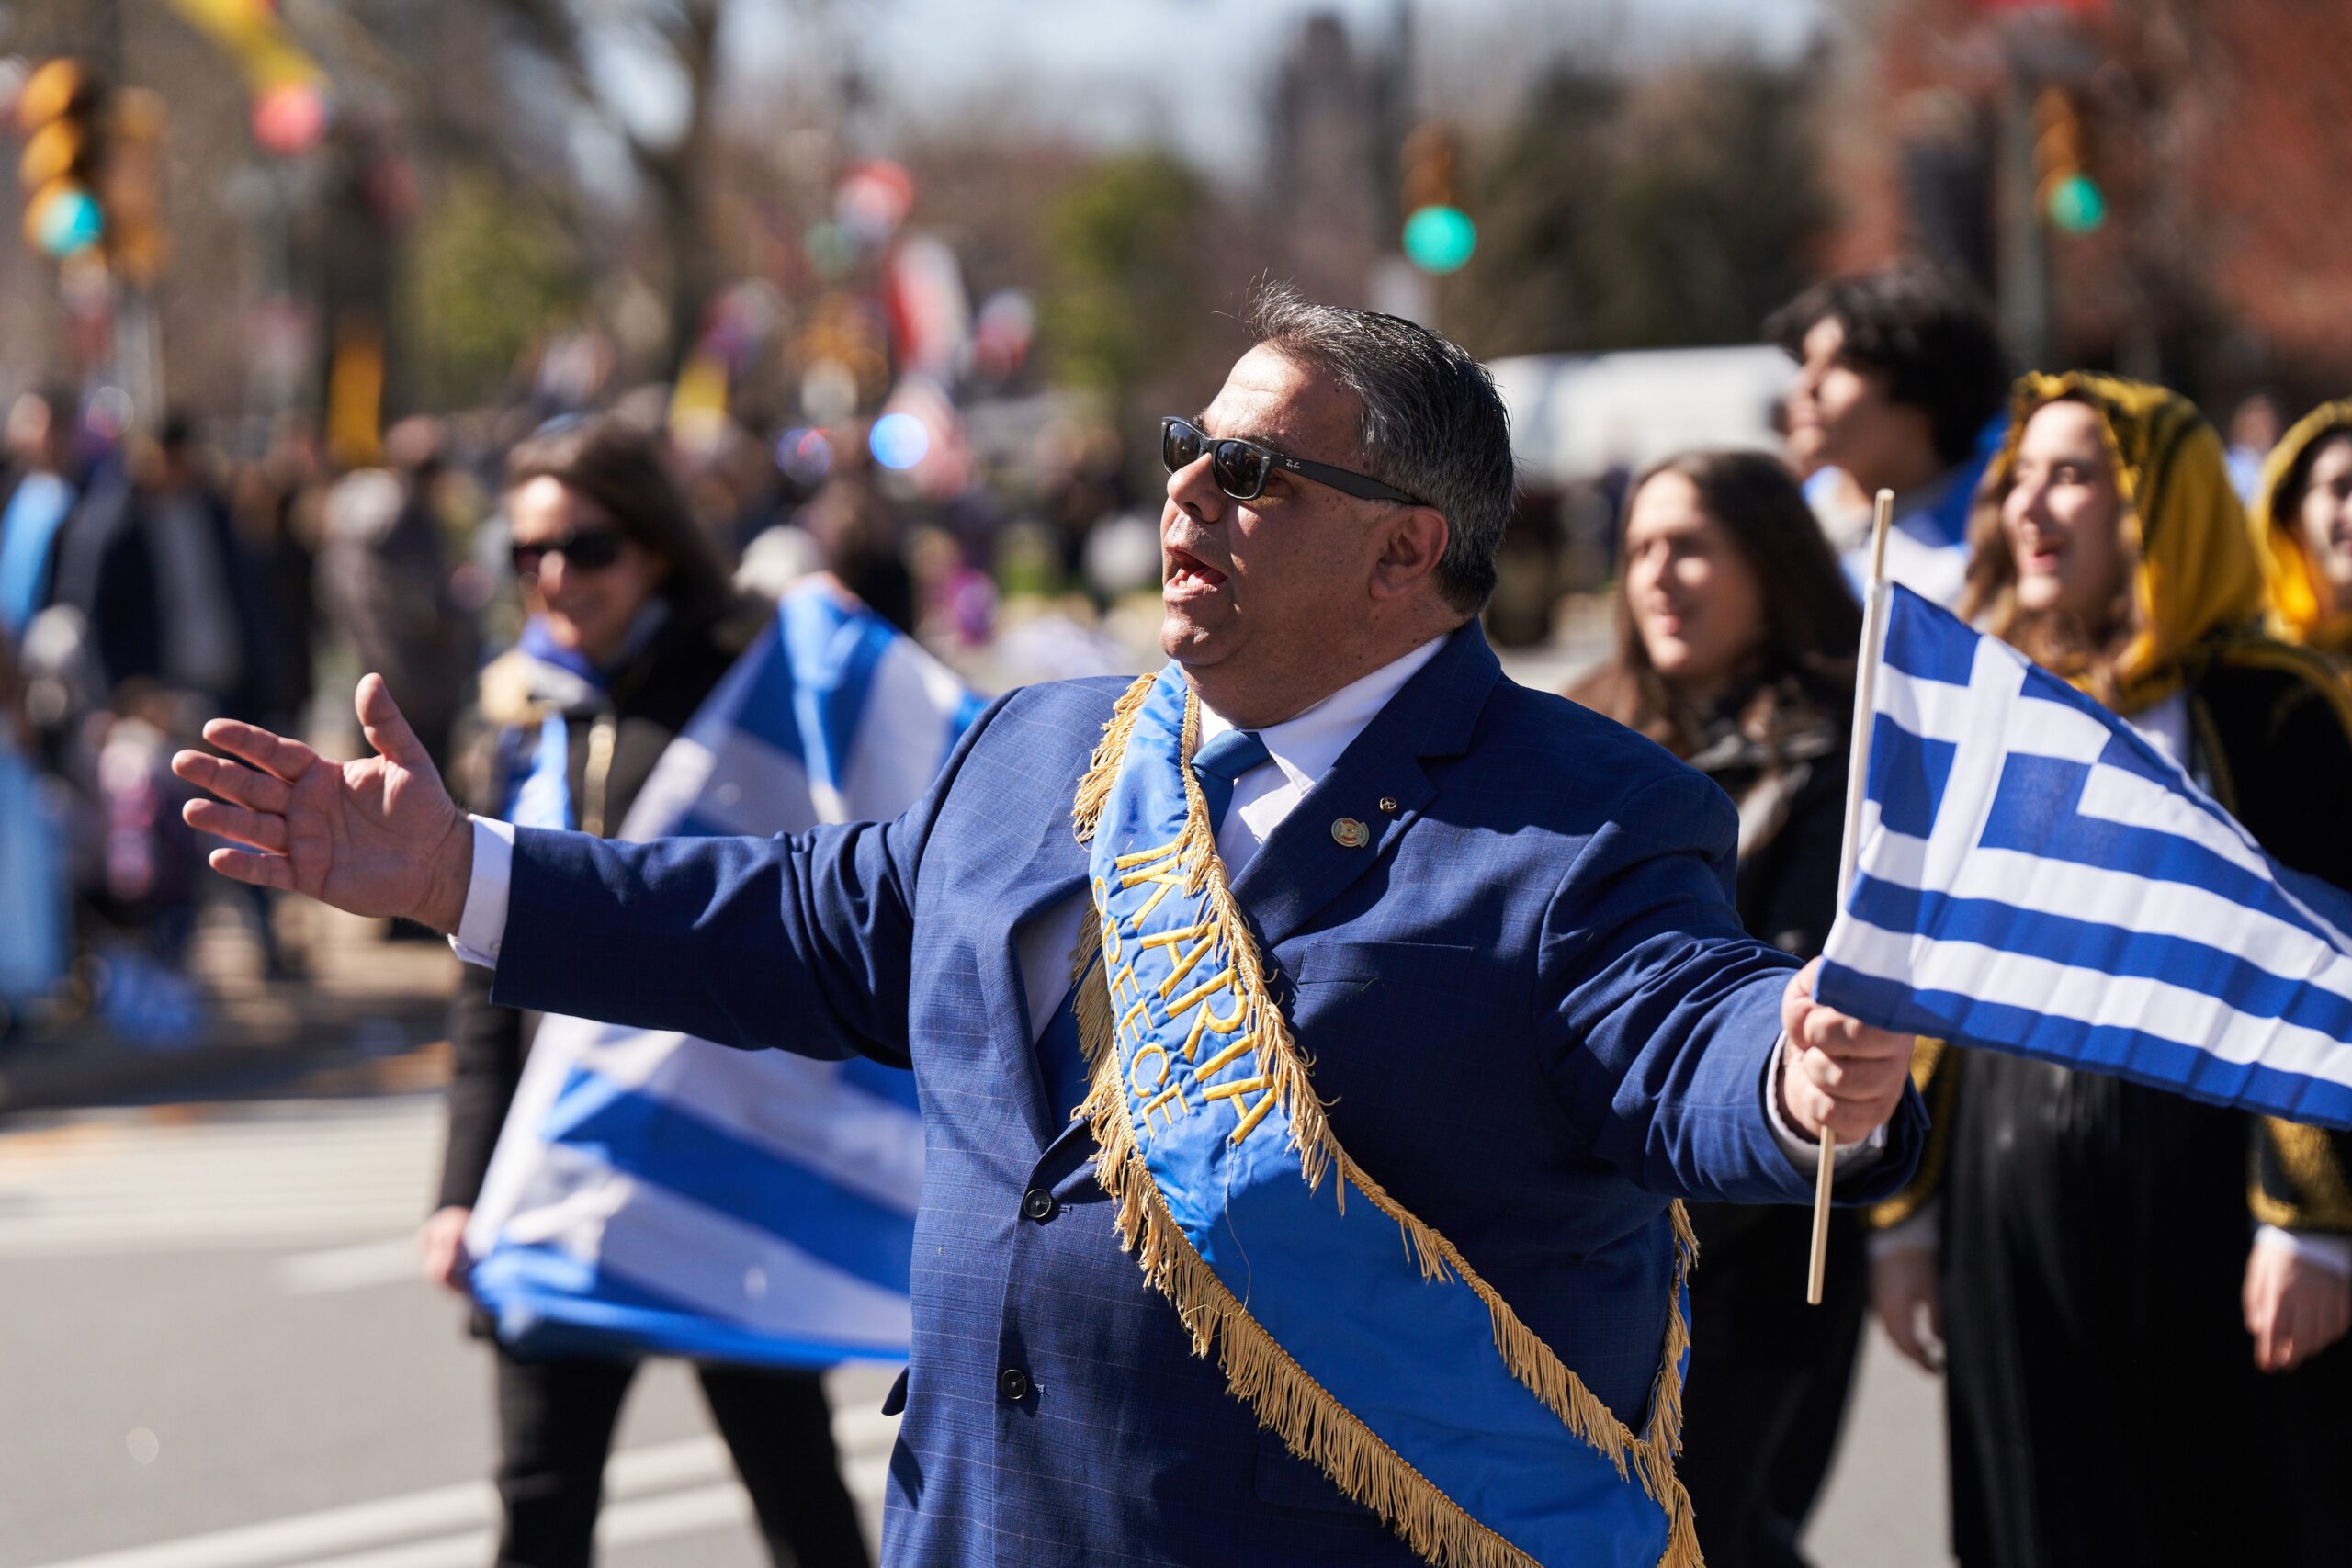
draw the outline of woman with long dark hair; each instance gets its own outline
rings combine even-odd
[[[652,436],[612,420],[577,423],[523,442],[509,457],[505,502],[516,572],[529,616],[518,646],[482,673],[481,711],[498,728],[476,809],[525,825],[614,834],[660,758],[765,622],[771,606],[735,602],[724,569],[676,490]],[[637,1362],[625,1359],[521,1356],[498,1344],[496,1388],[501,1443],[498,1485],[505,1516],[498,1562],[518,1568],[586,1568],[613,1431]],[[702,1362],[698,1378],[776,1561],[820,1568],[868,1561],[854,1510],[840,1480],[826,1397],[814,1374]],[[462,1290],[465,1229],[521,1075],[530,1031],[523,1013],[491,1002],[489,970],[467,966],[453,1010],[450,1122],[438,1208],[422,1232],[427,1277]]]
[[[1794,478],[1775,459],[1757,452],[1696,452],[1664,461],[1635,479],[1625,506],[1616,655],[1570,695],[1655,739],[1720,784],[1740,808],[1737,910],[1751,933],[1804,960],[1819,954],[1834,918],[1860,611]],[[1708,1562],[1716,1568],[1803,1563],[1797,1540],[1828,1467],[1845,1405],[1866,1303],[1859,1223],[1849,1213],[1836,1215],[1825,1305],[1807,1308],[1798,1286],[1811,1224],[1806,1208],[1702,1205],[1691,1210],[1702,1253],[1690,1284],[1696,1332],[1685,1396],[1684,1479]]]

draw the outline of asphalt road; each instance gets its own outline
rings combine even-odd
[[[0,1568],[472,1568],[489,1560],[490,1382],[485,1355],[463,1336],[459,1305],[415,1279],[407,1232],[424,1206],[439,1132],[434,1096],[397,1092],[334,1099],[104,1111],[40,1119],[0,1131]],[[626,1414],[604,1527],[612,1568],[752,1568],[763,1562],[743,1502],[689,1378],[673,1364],[648,1369]],[[1944,1562],[1937,1410],[1932,1385],[1875,1349],[1813,1543],[1823,1568]],[[836,1424],[853,1489],[875,1517],[894,1423],[876,1409],[889,1372],[864,1367],[835,1374]]]

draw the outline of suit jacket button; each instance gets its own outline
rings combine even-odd
[[[998,1382],[999,1392],[1005,1400],[1017,1403],[1025,1399],[1032,1391],[1031,1379],[1025,1371],[1016,1367],[1007,1367],[1001,1371]]]
[[[1049,1190],[1040,1186],[1026,1190],[1022,1202],[1022,1213],[1029,1220],[1042,1224],[1052,1216],[1056,1210],[1056,1201]]]

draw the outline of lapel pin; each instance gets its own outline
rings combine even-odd
[[[1330,831],[1334,840],[1341,846],[1351,849],[1364,847],[1370,840],[1369,830],[1364,823],[1352,818],[1342,817],[1332,823]]]
[[[1399,808],[1397,800],[1392,796],[1382,796],[1377,803],[1378,809],[1385,815],[1395,816]]]

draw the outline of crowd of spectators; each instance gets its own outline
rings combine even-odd
[[[348,747],[349,715],[317,696],[379,671],[437,761],[464,767],[479,669],[514,639],[519,617],[498,502],[502,466],[517,441],[571,416],[528,407],[398,423],[366,461],[335,462],[315,426],[290,417],[258,434],[248,424],[205,425],[175,412],[136,429],[119,398],[37,389],[8,407],[0,483],[0,1038],[95,1021],[123,1042],[165,1048],[200,1036],[206,1007],[187,963],[200,915],[216,903],[243,921],[268,979],[299,979],[306,953],[270,898],[200,874],[206,847],[179,818],[185,793],[166,765],[206,717],[223,714]],[[1094,612],[1158,579],[1150,522],[1135,515],[1118,445],[1056,427],[944,502],[876,459],[864,423],[820,432],[674,427],[657,391],[617,408],[660,435],[698,524],[742,585],[774,593],[805,572],[829,569],[872,606],[957,661],[981,684],[1099,671],[1124,662]],[[1001,612],[1000,581],[1023,598],[1021,609]],[[1036,614],[1067,594],[1076,615]]]

